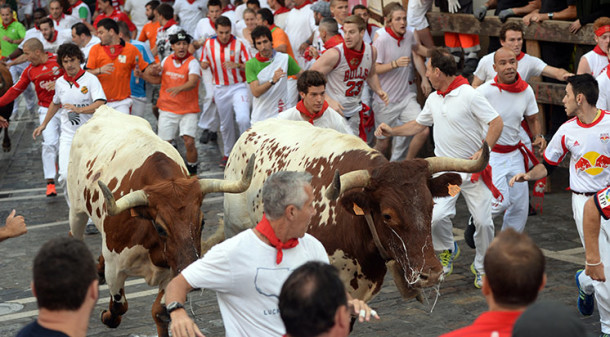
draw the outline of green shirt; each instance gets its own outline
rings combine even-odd
[[[256,57],[252,57],[251,59],[246,62],[246,79],[248,84],[259,79],[257,76],[259,72],[270,64],[272,60],[265,62],[260,62]],[[296,75],[300,72],[301,69],[295,60],[289,55],[288,65],[287,76],[291,76]]]
[[[3,25],[0,25],[0,40],[1,56],[7,57],[11,54],[18,48],[18,44],[13,44],[8,41],[4,40],[4,36],[6,36],[12,40],[17,40],[25,38],[25,28],[19,21],[14,21],[8,26],[6,30]]]

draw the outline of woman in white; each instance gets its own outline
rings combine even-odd
[[[256,28],[256,13],[251,9],[248,8],[244,10],[243,17],[244,22],[246,27],[242,29],[238,29],[236,33],[237,37],[241,39],[245,43],[248,48],[249,55],[254,55],[258,52],[255,47],[251,36],[251,32]]]
[[[582,74],[587,73],[597,77],[605,70],[609,63],[608,58],[608,49],[610,41],[610,18],[606,17],[600,17],[593,23],[594,37],[596,44],[595,48],[581,57],[577,70],[577,74]]]
[[[72,43],[64,43],[57,50],[58,57],[57,62],[65,71],[64,76],[57,79],[55,85],[55,94],[48,110],[46,118],[40,126],[33,131],[33,139],[39,136],[56,113],[60,112],[61,128],[61,133],[59,141],[59,183],[61,184],[66,180],[69,160],[69,155],[73,137],[78,128],[90,119],[95,110],[106,102],[106,97],[99,81],[96,76],[83,70],[80,65],[84,62],[84,55],[78,46]]]

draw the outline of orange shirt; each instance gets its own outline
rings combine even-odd
[[[114,64],[114,71],[110,74],[101,74],[97,75],[104,91],[109,102],[122,100],[128,98],[131,93],[130,84],[131,72],[136,66],[135,58],[138,57],[138,62],[137,66],[143,71],[148,65],[137,48],[130,43],[126,43],[122,51],[113,58],[109,54],[101,44],[94,45],[90,50],[87,65],[87,69],[96,69],[110,63]]]
[[[270,27],[272,35],[273,42],[272,43],[274,49],[281,45],[286,45],[287,49],[286,53],[293,57],[293,59],[295,58],[291,45],[291,44],[286,33],[280,28],[274,25]]]
[[[139,41],[144,42],[149,41],[150,48],[151,50],[156,46],[157,32],[160,27],[160,23],[157,21],[154,22],[150,21],[144,25],[140,34],[138,38]],[[159,62],[158,54],[155,58],[156,61]]]
[[[190,90],[180,92],[175,96],[171,96],[166,89],[183,85],[189,81],[189,63],[195,59],[192,55],[182,62],[180,66],[176,67],[173,60],[175,55],[172,54],[164,60],[163,66],[162,81],[157,104],[159,109],[177,114],[198,113],[200,109],[198,99],[198,93],[199,87],[198,85]]]

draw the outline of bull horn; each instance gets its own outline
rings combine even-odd
[[[199,182],[201,189],[201,191],[204,195],[208,193],[220,192],[231,193],[241,193],[245,191],[249,188],[251,181],[253,173],[255,161],[255,156],[256,155],[252,154],[249,159],[247,166],[241,180],[237,181],[227,181],[223,179],[200,179]]]
[[[339,176],[339,172],[340,171],[336,170],[333,180],[326,191],[325,195],[328,199],[333,200],[337,199],[341,194],[350,189],[362,187],[365,187],[368,183],[370,179],[370,173],[366,170],[362,170],[352,171]]]
[[[144,206],[148,205],[148,200],[146,194],[143,190],[139,190],[133,191],[115,201],[115,199],[112,193],[108,187],[103,182],[98,180],[98,184],[104,196],[106,203],[107,211],[109,215],[116,215],[128,209],[139,206]]]
[[[452,171],[470,173],[480,172],[487,166],[489,159],[489,148],[486,142],[484,142],[482,148],[482,154],[478,160],[472,160],[442,157],[435,157],[425,158],[429,165],[429,171],[431,175],[437,172],[448,171]]]

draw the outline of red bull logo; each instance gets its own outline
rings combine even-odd
[[[588,152],[580,158],[578,160],[575,164],[575,171],[583,171],[589,174],[594,176],[599,174],[603,172],[603,170],[610,166],[610,157],[600,154],[596,152]]]
[[[605,144],[606,142],[607,144],[610,139],[610,137],[608,133],[601,133],[600,136],[600,140]]]

